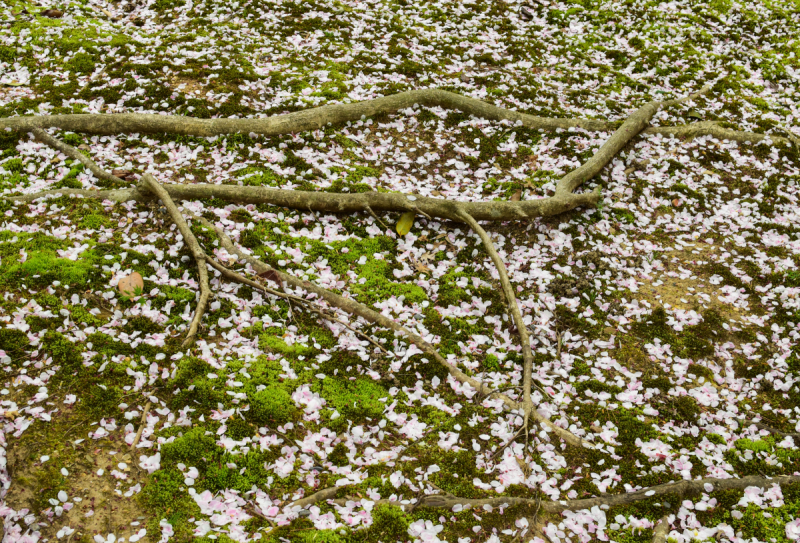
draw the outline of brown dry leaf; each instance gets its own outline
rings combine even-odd
[[[415,260],[412,259],[412,263],[414,267],[418,272],[423,273],[429,273],[431,272],[431,268],[424,263],[419,261]]]
[[[511,197],[511,201],[520,201],[521,197],[521,190],[517,190]]]
[[[259,277],[266,279],[279,285],[283,288],[283,284],[279,274],[274,270],[269,270],[258,274]]]
[[[49,9],[42,11],[40,15],[45,17],[54,18],[60,18],[64,16],[64,12],[60,10],[56,9]]]
[[[143,289],[144,285],[142,276],[137,272],[133,272],[128,276],[121,278],[118,284],[118,289],[120,293],[126,296],[133,296],[136,292],[136,288]]]
[[[674,199],[672,202],[673,206],[676,207],[680,206],[681,202],[680,199]]]
[[[130,180],[134,179],[134,173],[128,170],[120,169],[114,169],[111,173],[115,176],[121,179],[126,180]]]

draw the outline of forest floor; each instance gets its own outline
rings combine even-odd
[[[635,503],[551,512],[527,505],[438,508],[412,506],[425,496],[446,494],[465,499],[519,497],[551,502],[624,493],[672,481],[800,474],[800,156],[795,148],[642,133],[580,191],[602,189],[602,205],[529,221],[483,223],[503,259],[529,331],[535,357],[533,399],[539,413],[592,446],[574,448],[532,422],[530,436],[519,433],[524,417],[458,382],[414,345],[386,330],[351,317],[349,328],[317,318],[303,308],[211,273],[213,297],[194,346],[181,348],[196,302],[199,269],[174,224],[158,204],[53,196],[26,204],[0,199],[0,480],[5,542],[244,541],[319,543],[420,541],[428,543],[650,541],[661,518],[672,541],[786,542],[800,539],[800,483],[656,496]],[[718,121],[727,128],[784,136],[800,129],[800,4],[795,0],[582,1],[232,0],[40,0],[7,0],[0,5],[0,117],[81,113],[159,112],[205,118],[266,116],[426,88],[443,89],[535,115],[621,121],[650,100],[674,98],[714,85],[702,98],[658,112],[652,126]],[[529,199],[552,194],[557,180],[590,158],[611,134],[577,129],[547,133],[438,108],[416,107],[319,130],[269,137],[244,134],[217,137],[51,132],[133,186],[147,172],[163,184],[213,183],[344,193],[377,191],[469,201]],[[521,401],[522,355],[495,267],[475,234],[464,224],[418,216],[406,236],[394,231],[400,213],[338,215],[211,200],[177,202],[187,215],[203,215],[260,260],[374,308],[417,333],[463,371]],[[0,132],[0,197],[51,190],[118,188],[28,134]],[[208,251],[241,270],[212,233],[193,221],[193,232]],[[338,485],[337,501],[292,508],[301,497]],[[117,283],[135,271],[145,279],[141,295],[121,296]]]

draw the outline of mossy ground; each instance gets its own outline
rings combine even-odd
[[[128,540],[144,528],[144,540],[242,541],[257,533],[263,541],[340,542],[409,540],[419,520],[442,526],[441,541],[513,541],[528,510],[458,512],[377,506],[357,530],[344,527],[346,511],[329,505],[277,528],[254,512],[262,494],[280,505],[349,476],[361,481],[338,491],[341,499],[405,498],[440,489],[462,497],[515,496],[571,499],[691,477],[800,472],[797,448],[740,423],[756,416],[786,432],[796,431],[799,409],[796,329],[800,320],[796,149],[642,136],[584,188],[603,187],[604,206],[532,222],[487,225],[507,265],[535,339],[536,402],[559,424],[604,445],[602,449],[576,452],[535,431],[526,451],[520,441],[501,466],[488,459],[517,431],[522,418],[452,389],[445,371],[389,332],[351,321],[395,356],[386,356],[349,331],[246,287],[214,279],[215,296],[194,349],[179,349],[196,297],[197,268],[160,206],[58,197],[23,206],[0,200],[0,347],[5,375],[2,407],[10,486],[3,503],[16,511],[31,510],[33,521],[9,520],[49,541],[68,525],[78,542],[113,533]],[[730,128],[780,134],[783,119],[796,118],[799,10],[795,2],[644,2],[536,4],[525,17],[515,3],[307,2],[158,2],[63,3],[64,19],[43,18],[39,5],[15,0],[0,8],[10,24],[0,31],[0,116],[145,110],[206,118],[274,114],[434,86],[530,113],[620,121],[648,99],[681,95],[726,73],[706,98],[658,113],[654,125],[714,120]],[[575,131],[547,134],[436,109],[416,109],[282,137],[56,134],[109,169],[151,173],[164,182],[210,182],[332,192],[395,191],[462,200],[525,198],[549,194],[558,178],[590,157],[609,135]],[[476,237],[460,225],[417,218],[410,234],[402,238],[368,215],[337,216],[209,200],[186,206],[227,228],[238,242],[264,261],[374,307],[418,332],[469,373],[518,398],[522,357],[492,265]],[[739,537],[785,542],[785,524],[797,517],[800,493],[787,486],[782,504],[736,506],[743,493],[729,492],[702,511],[710,496],[664,498],[605,511],[605,537],[621,542],[650,540],[649,522],[678,513],[671,536],[681,541],[727,523]],[[5,195],[59,188],[116,188],[89,175],[82,165],[19,134],[0,134],[0,189]],[[220,495],[237,512],[203,527],[212,517],[188,491]],[[540,514],[535,525],[556,537],[579,539],[580,526]],[[114,281],[134,270],[144,276],[143,294],[128,300],[117,295]],[[637,442],[667,444],[668,459],[649,457]],[[214,235],[197,226],[195,233],[209,252],[219,244]],[[138,464],[158,453],[161,461],[152,473]],[[143,420],[142,447],[128,449]],[[398,216],[380,216],[391,229]],[[410,483],[393,484],[397,472]]]

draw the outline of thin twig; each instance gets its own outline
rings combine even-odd
[[[40,128],[31,128],[30,130],[36,139],[61,152],[71,158],[80,162],[99,179],[116,183],[125,184],[123,180],[106,171],[101,168],[90,158],[84,155],[77,149],[51,136],[44,130]]]
[[[146,424],[146,418],[151,406],[151,402],[148,400],[144,408],[139,427],[130,447],[131,450],[135,450],[136,447],[141,437],[144,428]]]
[[[393,356],[385,348],[375,341],[369,336],[358,330],[346,322],[337,318],[327,311],[313,302],[300,297],[280,292],[252,280],[226,267],[209,255],[205,254],[206,262],[219,271],[227,278],[285,299],[290,303],[293,301],[304,306],[309,310],[319,315],[330,322],[338,323],[369,342],[381,351],[388,356]],[[211,223],[204,218],[198,218],[198,220],[210,229],[216,229]]]
[[[379,223],[387,230],[391,230],[377,215],[368,204],[365,207],[366,209],[378,223]]]
[[[503,445],[490,457],[490,461],[494,461],[496,457],[500,455],[509,445],[511,445],[522,432],[526,430],[526,428],[524,425]]]

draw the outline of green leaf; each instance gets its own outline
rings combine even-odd
[[[409,233],[413,225],[415,213],[410,211],[403,214],[398,221],[396,226],[396,230],[398,234],[404,236]]]

